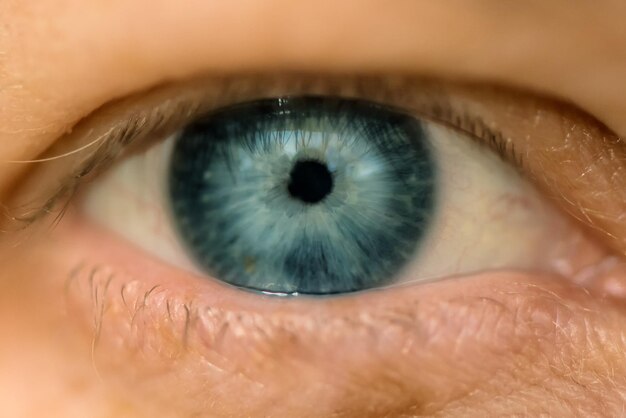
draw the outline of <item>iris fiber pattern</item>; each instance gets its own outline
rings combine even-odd
[[[198,266],[214,278],[239,287],[273,293],[323,295],[358,291],[391,284],[419,250],[435,210],[436,166],[425,129],[417,118],[394,109],[362,100],[327,97],[295,97],[266,99],[239,104],[217,110],[195,121],[182,130],[174,146],[169,173],[169,195],[174,219],[180,236]]]

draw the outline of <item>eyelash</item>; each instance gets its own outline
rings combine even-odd
[[[20,215],[9,216],[10,220],[19,224],[21,229],[25,229],[59,210],[53,221],[53,226],[60,222],[70,203],[83,184],[96,177],[124,156],[127,150],[137,145],[148,146],[160,140],[164,139],[167,135],[220,106],[206,107],[203,100],[175,102],[173,106],[167,101],[158,104],[147,111],[142,110],[132,113],[122,121],[118,121],[103,135],[90,141],[87,145],[45,159],[46,162],[68,158],[72,155],[92,147],[97,147],[72,173],[63,179],[57,187],[43,202],[23,211]],[[516,151],[513,141],[490,127],[481,119],[464,110],[455,109],[449,103],[445,93],[437,92],[428,99],[432,99],[432,103],[421,104],[426,108],[415,111],[397,107],[398,112],[410,113],[415,117],[443,125],[471,138],[490,149],[519,170],[523,169],[524,162],[521,154]],[[366,77],[351,79],[355,92],[346,96],[369,99],[370,94],[375,91],[377,96],[381,96],[394,107],[394,96],[398,94],[397,79],[389,83],[387,79]],[[225,79],[222,91],[218,92],[214,101],[231,104],[238,102],[238,79]],[[89,124],[91,119],[108,108],[105,106],[78,124]],[[140,93],[124,101],[141,100],[146,93]],[[340,85],[342,80],[329,80],[330,90],[337,89],[332,87],[333,82]],[[312,80],[311,84],[327,82],[324,78]],[[306,82],[308,78],[296,77],[297,82]],[[116,102],[110,104],[113,108],[120,104]],[[56,142],[63,143],[65,138],[61,138]],[[428,83],[427,87],[436,91],[436,82],[434,90]],[[414,83],[410,79],[402,83]],[[261,91],[258,97],[266,97]],[[257,84],[263,85],[262,79]],[[345,96],[340,92],[337,96]]]

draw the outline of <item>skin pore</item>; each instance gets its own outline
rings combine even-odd
[[[623,294],[626,272],[618,267],[585,288],[547,276],[510,273],[488,274],[320,303],[313,301],[281,304],[230,291],[218,299],[199,281],[189,281],[186,274],[154,261],[134,267],[135,250],[86,227],[70,214],[51,235],[35,236],[18,245],[2,245],[0,281],[0,409],[5,416],[229,416],[478,416],[491,415],[616,416],[624,412],[626,385]],[[512,86],[570,102],[608,126],[617,136],[626,135],[626,30],[622,24],[626,11],[624,2],[607,0],[599,4],[567,1],[360,1],[141,1],[6,1],[0,5],[0,161],[35,160],[82,119],[104,104],[159,84],[205,74],[308,72],[326,74],[397,73]],[[612,251],[624,257],[624,194],[612,194],[609,206],[615,208],[602,225]],[[0,166],[0,189],[8,201],[16,183],[33,165],[8,163]],[[76,297],[94,291],[120,295],[109,302],[107,323],[93,322],[93,299]],[[197,316],[204,326],[189,327],[190,305],[211,296],[212,316]],[[79,260],[88,262],[68,294],[67,277]],[[218,343],[207,330],[225,325],[231,328]],[[522,130],[523,122],[494,113],[493,120],[507,119],[511,130]],[[150,293],[161,277],[167,277],[172,287]],[[149,324],[148,331],[124,333],[138,322]],[[113,280],[109,265],[125,266]],[[126,311],[128,299],[138,303],[130,317]],[[178,307],[166,318],[164,304]],[[106,266],[90,275],[94,265]]]

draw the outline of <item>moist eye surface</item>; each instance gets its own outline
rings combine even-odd
[[[396,110],[366,101],[325,97],[269,98],[217,110],[185,127],[175,142],[168,174],[169,192],[174,220],[181,238],[197,265],[216,279],[244,288],[276,293],[329,294],[357,291],[392,284],[398,273],[415,255],[434,213],[436,167],[420,121]]]

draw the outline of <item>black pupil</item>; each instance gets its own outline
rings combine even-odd
[[[332,192],[333,186],[333,179],[332,175],[325,164],[312,160],[303,160],[296,163],[292,169],[288,186],[288,190],[291,196],[300,200],[306,203],[313,204],[319,202]]]

